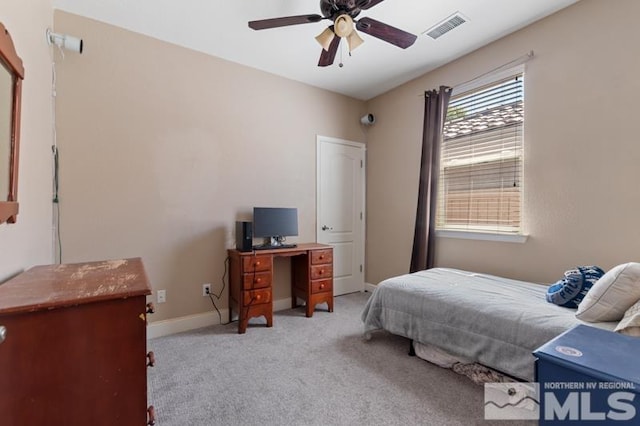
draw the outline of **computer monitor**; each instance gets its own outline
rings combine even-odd
[[[298,231],[297,208],[254,207],[253,212],[253,236],[257,238],[265,238],[265,246],[272,246],[277,247],[282,245],[287,236],[298,236]]]

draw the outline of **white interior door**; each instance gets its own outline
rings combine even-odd
[[[319,136],[317,137],[317,242],[332,245],[334,256],[334,296],[364,290],[364,269],[365,166],[364,162],[365,152],[364,144]]]

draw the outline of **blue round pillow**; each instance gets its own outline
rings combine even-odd
[[[557,305],[570,308],[577,308],[580,303],[588,291],[605,273],[602,269],[596,266],[578,266],[577,268],[564,272],[565,277],[549,287],[546,296],[546,300]]]

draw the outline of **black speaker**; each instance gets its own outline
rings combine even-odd
[[[252,231],[252,222],[236,221],[236,249],[242,252],[252,251],[253,232]]]

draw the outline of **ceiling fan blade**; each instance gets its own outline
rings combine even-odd
[[[361,31],[375,37],[399,47],[405,49],[414,44],[417,38],[417,36],[376,20],[367,17],[359,19],[355,27]]]
[[[323,49],[319,61],[318,66],[325,67],[333,64],[338,48],[341,38],[335,36],[330,45],[328,50]]]
[[[358,8],[362,10],[366,10],[371,8],[385,0],[361,0],[359,4],[358,3]]]
[[[309,15],[302,15],[285,17],[251,21],[247,25],[254,30],[260,30],[273,28],[294,25],[318,22],[325,18],[316,14],[311,14]]]

